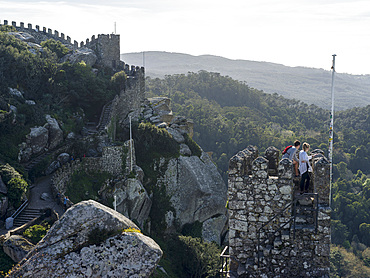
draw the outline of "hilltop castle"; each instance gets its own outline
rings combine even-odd
[[[125,70],[126,74],[131,75],[132,68],[131,68],[122,61],[120,59],[120,35],[114,34],[100,34],[96,37],[94,36],[79,43],[76,41],[72,42],[71,38],[63,33],[59,33],[59,31],[44,27],[41,29],[39,25],[35,25],[35,29],[30,23],[26,25],[22,22],[17,26],[16,22],[12,21],[11,25],[19,32],[26,32],[33,36],[36,43],[49,39],[53,39],[59,41],[67,46],[71,49],[76,49],[85,47],[94,50],[94,51],[98,58],[97,62],[102,65],[117,70]],[[8,20],[4,20],[2,25],[10,25]],[[136,70],[136,66],[132,69]]]
[[[300,195],[293,181],[292,162],[287,159],[279,160],[279,151],[273,147],[269,147],[265,152],[264,157],[258,156],[258,150],[250,145],[246,150],[241,151],[230,159],[228,185],[229,213],[229,252],[231,259],[229,266],[230,277],[329,277],[330,265],[330,248],[331,234],[330,230],[329,183],[329,161],[322,155],[317,155],[313,161],[313,178],[310,187],[311,193]]]

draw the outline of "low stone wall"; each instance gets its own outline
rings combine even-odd
[[[289,159],[284,159],[278,162],[277,169],[273,171],[269,168],[276,166],[276,155],[269,155],[267,159],[263,157],[255,157],[258,150],[248,147],[230,159],[228,187],[229,209],[229,238],[230,254],[235,260],[230,266],[231,272],[238,277],[329,277],[330,265],[329,261],[330,249],[330,216],[331,210],[329,206],[329,177],[328,173],[329,165],[325,157],[321,157],[313,161],[313,179],[314,183],[313,192],[319,194],[318,209],[317,232],[305,217],[312,217],[305,212],[298,219],[294,230],[292,222],[281,229],[282,225],[290,220],[294,210],[290,207],[284,211],[281,215],[277,216],[282,210],[298,197],[294,195],[293,171],[292,163]],[[304,196],[303,203],[307,202],[308,206],[313,205],[313,198]],[[276,153],[274,148],[270,147],[266,153]],[[273,172],[277,172],[277,176],[268,176]]]
[[[77,159],[66,164],[61,168],[57,170],[53,176],[52,181],[52,187],[55,194],[59,193],[64,196],[67,186],[71,181],[72,174],[78,171],[93,172],[107,172],[113,175],[118,175],[123,172],[123,166],[125,162],[127,154],[127,147],[123,146],[115,146],[111,147],[107,147],[103,148],[102,157],[94,158],[86,157],[81,160]]]

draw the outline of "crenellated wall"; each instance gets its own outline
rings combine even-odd
[[[297,192],[293,179],[293,171],[292,162],[287,159],[278,161],[279,153],[272,146],[265,151],[265,157],[257,157],[258,151],[251,146],[231,158],[229,164],[228,192],[229,204],[229,252],[234,259],[230,265],[231,277],[329,277],[330,263],[330,218],[331,210],[329,206],[329,163],[325,157],[319,156],[312,161],[313,167],[313,184],[310,188],[310,194],[301,195]],[[319,208],[315,212],[314,208]],[[272,169],[276,165],[276,169]]]
[[[9,24],[8,20],[4,20],[2,24],[0,20],[0,25],[11,25],[17,29],[17,31],[23,31],[29,33],[33,36],[34,36],[37,42],[39,43],[40,41],[52,38],[65,44],[72,45],[71,42],[71,38],[63,33],[59,33],[59,31],[50,29],[51,28],[44,27],[41,29],[39,25],[35,25],[33,29],[32,24],[28,23],[26,27],[23,22],[20,22],[19,26],[17,26],[15,21],[13,21]]]
[[[94,50],[98,58],[98,62],[102,65],[113,69],[117,71],[124,70],[128,77],[129,82],[133,83],[140,78],[144,78],[144,68],[126,65],[123,61],[120,60],[120,35],[114,34],[100,34],[96,37],[95,35],[79,43],[75,39],[72,43],[71,37],[52,29],[45,27],[40,28],[38,24],[33,28],[32,24],[28,23],[27,26],[21,21],[17,27],[17,23],[13,21],[9,24],[9,20],[3,20],[2,24],[0,19],[0,25],[9,25],[15,27],[20,32],[26,32],[30,34],[35,38],[35,42],[39,44],[43,41],[49,39],[53,39],[61,42],[72,49],[76,49],[86,47]]]

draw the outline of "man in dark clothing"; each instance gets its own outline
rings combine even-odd
[[[298,168],[299,164],[299,160],[297,156],[297,152],[300,147],[300,141],[298,140],[296,140],[291,148],[289,148],[285,154],[284,153],[283,158],[287,158],[291,160],[293,163],[296,177],[300,176],[299,175]]]

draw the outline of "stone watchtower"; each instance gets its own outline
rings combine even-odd
[[[98,58],[98,62],[105,66],[110,68],[117,69],[120,67],[120,35],[112,34],[99,34],[97,38],[94,35],[91,39],[91,41],[87,40],[85,46],[94,50]]]
[[[329,277],[330,263],[330,244],[331,238],[330,227],[329,186],[329,162],[323,155],[319,155],[312,161],[313,171],[312,181],[308,193],[301,195],[293,182],[293,170],[291,161],[287,159],[279,160],[279,153],[273,146],[267,149],[264,157],[258,157],[258,150],[251,146],[231,158],[229,164],[228,192],[229,204],[229,252],[231,260],[229,267],[229,277]]]

